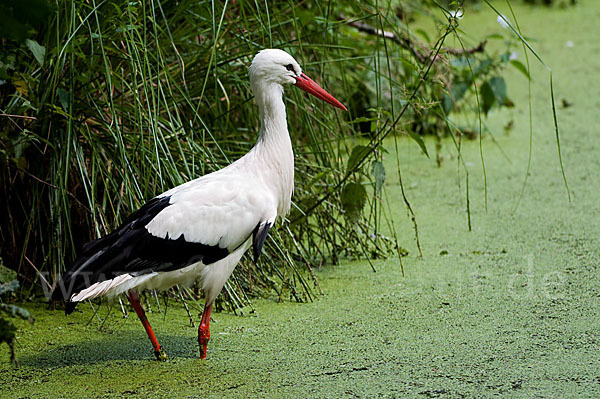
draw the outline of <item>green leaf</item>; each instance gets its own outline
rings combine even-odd
[[[484,113],[487,114],[493,105],[495,101],[495,95],[493,90],[489,82],[484,82],[480,88],[481,104]]]
[[[490,79],[490,85],[493,91],[497,105],[502,105],[506,98],[506,84],[504,78],[497,76]]]
[[[17,316],[25,320],[27,320],[31,322],[34,320],[30,313],[25,309],[21,307],[13,305],[4,304],[0,304],[0,309],[13,317]]]
[[[8,268],[1,263],[1,258],[0,260],[0,283],[5,283],[10,282],[17,279],[17,273],[11,269]]]
[[[504,40],[505,39],[503,35],[495,33],[496,34],[491,34],[486,36],[487,40],[488,39]]]
[[[431,43],[431,40],[427,32],[424,30],[420,28],[417,28],[415,31],[415,33],[419,34],[427,43]]]
[[[62,88],[58,88],[57,90],[57,94],[62,107],[65,112],[69,112],[69,107],[71,100],[70,94]]]
[[[0,318],[0,343],[1,343],[5,342],[10,344],[13,340],[15,336],[15,334],[17,330],[13,323],[6,320],[2,318]]]
[[[13,292],[17,290],[19,286],[19,284],[17,280],[13,280],[2,284],[0,284],[0,295],[3,295],[7,293]]]
[[[450,95],[446,92],[444,95],[442,102],[443,109],[445,114],[448,114],[454,107],[454,102]]]
[[[510,64],[526,76],[528,80],[530,79],[530,75],[525,65],[521,62],[517,60],[512,60],[511,59]]]
[[[486,59],[481,62],[477,64],[472,73],[472,75],[469,70],[469,72],[470,78],[474,80],[477,77],[484,74],[489,70],[492,65],[492,61],[488,59]]]
[[[423,140],[421,136],[411,130],[408,130],[408,133],[411,138],[415,141],[416,141],[419,146],[426,156],[429,158],[429,155],[427,149]]]
[[[377,195],[379,195],[384,184],[386,177],[385,167],[382,162],[378,161],[373,161],[372,164],[371,172],[375,180],[375,191]]]
[[[341,196],[342,206],[345,212],[347,217],[353,220],[357,220],[360,216],[362,212],[364,206],[366,202],[367,196],[366,190],[362,184],[352,182],[347,184],[342,191]]]
[[[117,27],[116,30],[116,32],[126,32],[134,30],[138,29],[137,28],[136,26],[129,24],[126,25]]]
[[[45,47],[41,46],[38,42],[27,38],[26,43],[27,47],[31,50],[35,58],[42,67],[43,65],[46,51]]]
[[[454,107],[457,102],[464,97],[468,87],[466,83],[459,83],[452,85],[450,93],[445,93],[443,101],[443,105],[445,113],[448,114]]]
[[[363,117],[359,117],[353,120],[348,122],[350,124],[354,124],[358,123],[367,122],[377,121],[378,118],[376,117],[369,117],[361,116]]]
[[[348,160],[346,173],[348,174],[354,172],[359,165],[368,154],[370,150],[370,147],[361,145],[358,145],[353,148],[350,156]]]

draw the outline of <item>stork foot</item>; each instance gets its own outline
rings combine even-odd
[[[207,355],[207,346],[210,339],[210,316],[212,309],[212,303],[206,304],[203,312],[201,321],[200,325],[198,329],[198,338],[200,354],[200,359],[205,359]]]
[[[140,320],[146,331],[149,338],[154,349],[154,353],[158,361],[166,361],[168,358],[164,349],[160,346],[152,329],[150,325],[143,309],[139,301],[139,297],[137,292],[133,291],[129,291],[127,295],[130,302],[132,306],[136,312]]]
[[[207,355],[207,346],[210,339],[210,333],[208,329],[204,330],[205,329],[199,329],[198,341],[199,345],[200,357],[201,359],[205,359]]]
[[[155,355],[157,359],[157,361],[166,361],[168,360],[168,356],[162,347],[160,348],[154,352]]]

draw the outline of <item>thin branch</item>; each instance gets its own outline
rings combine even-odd
[[[340,20],[346,21],[348,25],[353,27],[362,32],[382,37],[393,41],[408,49],[420,63],[425,64],[428,62],[427,56],[422,52],[431,53],[431,52],[426,45],[410,37],[402,37],[394,32],[382,30],[358,20],[351,21],[344,13],[339,15]],[[444,47],[441,51],[451,55],[458,56],[484,52],[488,40],[484,40],[474,47],[465,49],[459,48]]]
[[[414,44],[412,43],[410,39],[398,36],[396,33],[388,31],[381,30],[374,27],[363,22],[356,20],[352,21],[343,13],[339,15],[339,19],[347,22],[348,25],[353,27],[362,32],[386,38],[391,40],[397,43],[410,50],[413,55],[422,63],[427,63],[427,58],[425,55],[415,48]]]
[[[52,290],[53,288],[51,284],[50,284],[39,270],[31,260],[25,255],[24,254],[24,258],[36,272],[40,278],[42,282],[44,282],[49,290]]]
[[[34,120],[37,120],[37,118],[32,116],[19,115],[15,115],[11,114],[0,113],[0,117],[18,118]]]
[[[485,40],[481,42],[476,46],[471,48],[451,48],[445,47],[444,50],[447,54],[456,55],[454,56],[468,55],[476,53],[480,53],[485,51],[485,47],[487,43],[487,40]]]

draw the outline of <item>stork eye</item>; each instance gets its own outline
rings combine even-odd
[[[294,69],[293,65],[291,64],[286,65],[285,67],[288,71],[295,72]]]

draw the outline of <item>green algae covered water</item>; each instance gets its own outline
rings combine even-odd
[[[102,327],[87,306],[68,317],[41,304],[26,304],[36,318],[35,326],[22,324],[16,349],[21,368],[10,367],[6,347],[0,347],[0,397],[271,397],[275,398],[472,397],[600,397],[600,277],[600,211],[598,171],[600,167],[600,41],[600,4],[586,0],[568,9],[514,6],[522,28],[554,73],[556,99],[571,106],[558,108],[564,163],[573,201],[569,204],[559,167],[550,104],[547,71],[533,63],[534,146],[532,167],[523,200],[515,211],[528,159],[527,81],[516,70],[507,74],[508,91],[517,108],[493,114],[487,122],[503,151],[488,139],[483,142],[488,184],[488,212],[484,211],[483,181],[478,142],[463,143],[463,154],[470,171],[473,232],[466,229],[464,186],[459,187],[452,142],[442,143],[446,160],[439,169],[410,141],[401,141],[401,164],[408,195],[417,215],[424,257],[417,258],[411,224],[400,201],[394,206],[401,243],[409,249],[403,278],[397,259],[375,262],[376,274],[366,263],[356,262],[317,271],[324,295],[308,305],[257,300],[253,316],[215,315],[207,361],[198,360],[195,328],[190,327],[185,310],[172,306],[165,314],[149,313],[150,321],[170,356],[168,363],[155,362],[146,336],[137,318],[122,319],[116,309]],[[484,7],[481,12],[467,13],[460,26],[474,35],[496,31],[495,15]],[[400,197],[393,159],[388,154],[388,196]],[[502,128],[510,118],[516,122],[510,136],[503,136]]]

